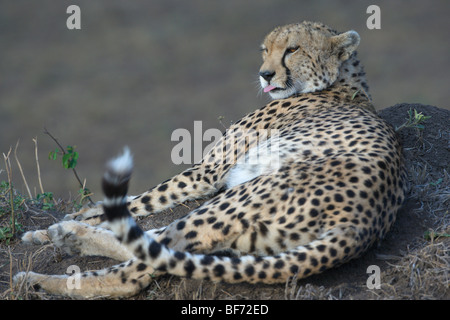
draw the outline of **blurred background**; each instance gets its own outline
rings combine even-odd
[[[449,109],[450,103],[449,77],[450,54],[450,4],[449,0],[411,1],[316,0],[312,1],[286,0],[200,0],[178,1],[162,0],[140,1],[106,0],[66,1],[62,0],[10,1],[1,0],[0,5],[0,152],[5,153],[20,140],[17,154],[33,194],[39,192],[33,138],[37,137],[42,182],[45,190],[63,198],[76,197],[78,185],[71,171],[64,169],[59,161],[48,160],[48,154],[58,146],[44,133],[44,126],[65,146],[75,146],[80,156],[76,167],[81,179],[87,178],[87,185],[94,193],[94,200],[101,200],[100,183],[105,161],[128,145],[134,154],[136,166],[130,190],[131,194],[138,194],[188,167],[184,165],[175,166],[171,160],[171,150],[178,142],[171,142],[171,133],[179,127],[193,132],[194,120],[202,120],[203,131],[212,128],[222,129],[270,100],[260,89],[257,75],[261,61],[259,47],[265,35],[276,26],[305,20],[320,21],[340,31],[355,30],[362,36],[358,55],[365,66],[373,100],[379,110],[403,101],[427,104]],[[381,30],[370,30],[366,27],[367,7],[376,3],[381,9]],[[81,30],[68,30],[66,9],[71,3],[81,7]],[[26,194],[15,161],[11,158],[16,189]],[[1,171],[0,180],[7,180],[6,173]],[[5,168],[1,157],[0,170]]]

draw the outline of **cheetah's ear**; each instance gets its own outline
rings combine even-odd
[[[331,37],[331,41],[333,53],[337,54],[339,59],[343,61],[347,60],[356,49],[360,42],[360,36],[356,31],[350,30],[350,31]]]

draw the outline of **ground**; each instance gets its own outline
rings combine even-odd
[[[223,284],[165,276],[158,278],[144,291],[131,299],[255,299],[259,300],[298,299],[450,299],[450,285],[448,273],[450,269],[450,219],[449,215],[450,189],[449,161],[450,147],[450,110],[416,104],[399,104],[379,111],[381,116],[397,128],[404,123],[410,108],[431,117],[426,121],[424,130],[406,128],[399,131],[404,147],[411,188],[406,203],[399,213],[394,227],[384,240],[361,258],[319,275],[280,285]],[[8,244],[4,241],[0,243],[0,299],[59,299],[46,293],[23,290],[11,291],[11,278],[16,272],[28,270],[48,274],[64,274],[69,266],[76,265],[83,271],[103,268],[118,263],[112,260],[99,257],[82,258],[65,254],[49,245],[42,247],[25,246],[17,239],[13,239]],[[38,205],[30,203],[20,213],[20,221],[25,231],[45,228],[65,216],[63,211],[45,211]],[[199,204],[192,202],[138,221],[146,229],[166,225]],[[377,265],[381,271],[381,289],[371,289],[367,288],[367,267]],[[0,219],[1,226],[6,224],[8,216],[4,214]],[[1,207],[7,206],[7,199],[0,199]]]

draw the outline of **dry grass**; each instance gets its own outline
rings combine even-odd
[[[2,251],[8,251],[10,271],[8,275],[8,288],[4,292],[0,293],[0,299],[5,300],[19,300],[40,299],[44,300],[48,299],[49,295],[44,292],[37,292],[28,286],[27,286],[25,282],[20,283],[16,286],[13,286],[13,281],[12,279],[14,274],[12,268],[13,265],[17,265],[19,269],[28,272],[33,270],[33,266],[34,262],[40,258],[40,255],[50,247],[53,245],[49,244],[44,246],[39,247],[36,251],[32,252],[26,252],[21,254],[17,254],[13,255],[9,246],[8,249],[1,248]]]
[[[449,240],[445,240],[437,242],[426,243],[412,250],[404,257],[396,263],[391,264],[392,268],[383,275],[388,282],[382,285],[380,296],[386,299],[441,299],[448,298],[448,291],[450,283],[449,275],[450,263]]]

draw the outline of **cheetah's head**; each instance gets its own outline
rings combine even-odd
[[[350,58],[360,42],[360,38],[357,32],[351,31],[340,34],[334,30],[320,23],[310,22],[305,22],[298,24],[294,24],[278,27],[267,35],[261,47],[263,62],[259,73],[260,84],[264,91],[269,93],[273,99],[282,99],[296,94],[323,90],[333,84],[338,77],[341,65]]]

